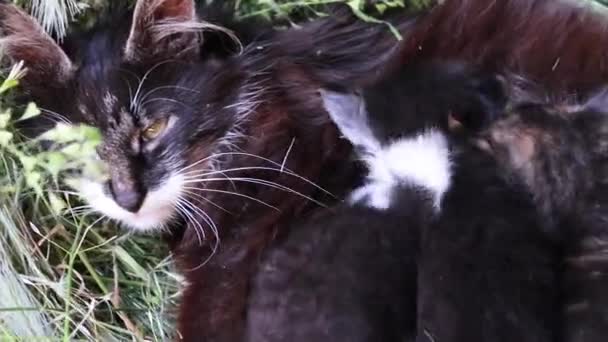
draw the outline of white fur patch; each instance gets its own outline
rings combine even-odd
[[[366,185],[353,192],[350,200],[356,202],[364,200],[372,207],[380,209],[386,209],[390,207],[391,194],[394,189],[401,184],[412,184],[431,191],[435,207],[439,209],[442,197],[449,187],[451,178],[449,150],[446,137],[440,132],[435,130],[431,130],[413,137],[400,139],[368,155],[364,159],[369,169]]]
[[[449,149],[446,137],[439,130],[430,130],[413,137],[402,138],[387,145],[383,145],[375,135],[371,128],[364,100],[361,96],[354,94],[320,90],[321,97],[325,108],[340,131],[352,144],[363,149],[363,158],[369,169],[369,173],[366,184],[353,192],[350,197],[351,203],[365,202],[369,206],[383,210],[388,209],[391,205],[392,194],[396,187],[402,184],[411,184],[431,191],[436,209],[439,209],[441,200],[450,183],[450,168]]]
[[[177,215],[175,207],[182,194],[184,182],[184,177],[180,175],[172,175],[157,189],[148,193],[139,211],[135,213],[130,212],[120,207],[109,195],[105,193],[103,185],[101,183],[85,179],[81,179],[75,186],[81,196],[93,209],[110,218],[118,221],[136,230],[144,232],[160,229],[169,221]]]

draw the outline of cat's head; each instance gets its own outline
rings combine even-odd
[[[210,187],[231,186],[223,168],[259,164],[264,160],[296,167],[299,174],[314,181],[321,171],[324,161],[337,158],[336,135],[327,118],[316,90],[322,84],[351,84],[372,78],[393,55],[398,42],[385,26],[369,24],[357,19],[347,6],[335,15],[278,32],[265,30],[262,39],[257,31],[238,35],[251,40],[240,55],[237,43],[230,39],[232,33],[197,18],[193,0],[138,0],[132,14],[111,17],[107,24],[94,28],[91,32],[71,35],[60,45],[45,33],[35,20],[12,5],[0,2],[0,45],[11,62],[23,61],[29,70],[22,82],[28,100],[37,101],[47,119],[88,123],[101,129],[104,138],[98,154],[107,165],[108,177],[103,181],[83,179],[78,189],[93,209],[138,230],[152,230],[168,225],[176,215],[195,226],[210,219],[199,209],[215,205],[204,194],[212,195]],[[244,202],[229,213],[251,207],[246,199],[258,199],[262,188],[276,190],[278,179],[288,184],[286,172],[266,176],[274,182],[257,182],[250,178],[245,191],[256,193],[254,197],[245,195],[240,197]],[[303,205],[300,199],[283,198],[267,191],[267,201],[279,202],[283,205]],[[35,132],[46,129],[39,118],[31,128]],[[250,157],[236,157],[235,145]],[[238,204],[224,203],[219,209]],[[251,155],[263,156],[251,162]]]
[[[181,200],[186,192],[193,191],[194,180],[213,169],[213,165],[203,158],[219,151],[239,135],[237,127],[251,109],[255,92],[250,88],[247,97],[232,91],[241,88],[242,75],[236,66],[219,59],[200,60],[199,50],[203,45],[201,32],[205,29],[220,29],[197,19],[193,1],[179,0],[141,0],[136,3],[132,18],[115,18],[107,27],[70,38],[61,46],[45,33],[35,20],[11,4],[0,3],[0,46],[11,62],[24,61],[28,71],[23,81],[25,92],[38,103],[46,117],[56,121],[83,122],[101,128],[104,140],[97,153],[107,165],[108,177],[102,180],[83,178],[78,183],[79,192],[95,210],[138,230],[150,230],[160,228],[167,224],[180,208],[191,210],[188,203]]]

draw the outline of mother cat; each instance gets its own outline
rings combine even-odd
[[[575,2],[548,0],[447,0],[421,16],[400,18],[398,26],[405,38],[399,45],[383,26],[361,23],[346,15],[305,24],[302,28],[267,34],[243,33],[244,52],[234,53],[219,27],[199,20],[192,0],[138,0],[132,16],[116,19],[91,31],[70,36],[61,47],[45,34],[34,20],[13,6],[0,1],[0,44],[11,61],[24,60],[29,70],[24,82],[28,97],[37,101],[46,113],[60,113],[75,121],[84,121],[101,127],[105,138],[99,154],[109,166],[110,176],[105,184],[83,180],[81,194],[100,212],[138,231],[166,229],[172,233],[171,242],[188,283],[180,312],[179,331],[184,340],[237,341],[241,337],[250,276],[254,272],[260,254],[289,219],[319,209],[310,199],[327,203],[332,199],[311,181],[338,195],[353,184],[356,174],[345,162],[350,147],[342,142],[323,109],[316,89],[322,86],[369,82],[394,66],[418,59],[459,58],[499,71],[510,69],[537,81],[554,95],[585,92],[608,80],[607,52],[608,44],[606,17]]]

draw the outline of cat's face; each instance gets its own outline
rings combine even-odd
[[[206,173],[213,174],[214,167],[211,155],[219,153],[238,136],[235,126],[247,109],[247,103],[241,103],[241,107],[230,104],[239,102],[228,94],[217,79],[224,77],[220,68],[209,65],[184,65],[178,62],[170,61],[162,65],[157,64],[150,67],[145,75],[134,70],[129,80],[129,73],[119,72],[111,77],[123,76],[121,82],[103,82],[112,86],[104,90],[85,85],[74,95],[75,110],[89,123],[101,129],[104,141],[98,149],[99,155],[107,166],[108,174],[104,180],[82,178],[78,185],[78,189],[83,197],[96,210],[131,227],[141,230],[160,228],[174,217],[181,206],[190,211],[192,204],[184,200],[184,195],[194,192],[200,178]],[[236,84],[228,85],[228,89],[237,88]],[[89,80],[80,80],[79,84],[84,84]],[[120,70],[130,70],[125,66]]]
[[[239,88],[242,79],[237,66],[217,60],[195,61],[200,38],[188,28],[198,29],[192,1],[138,1],[130,31],[94,34],[81,43],[63,50],[44,34],[34,21],[11,5],[0,5],[0,30],[6,37],[2,45],[14,60],[23,59],[32,72],[25,81],[33,91],[33,96],[42,108],[65,115],[75,121],[82,121],[102,129],[103,143],[98,149],[99,156],[107,167],[107,177],[96,179],[84,176],[75,183],[79,192],[94,210],[137,230],[150,230],[162,228],[181,212],[196,212],[193,202],[185,200],[187,194],[197,191],[197,179],[215,171],[211,156],[220,152],[238,137],[237,126],[251,108],[252,99],[232,95],[231,90]],[[47,96],[36,96],[36,90],[46,83],[56,84],[53,88],[37,91]],[[29,50],[23,40],[28,40],[34,48]]]

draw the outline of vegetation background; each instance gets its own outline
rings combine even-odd
[[[79,203],[73,193],[61,186],[62,175],[71,169],[96,166],[91,160],[100,137],[95,129],[83,126],[73,127],[66,124],[59,113],[44,113],[56,116],[58,126],[45,137],[59,147],[46,153],[37,148],[37,141],[23,139],[13,127],[18,121],[42,113],[33,103],[20,108],[12,105],[11,99],[19,90],[19,78],[24,72],[22,64],[0,69],[0,341],[35,340],[154,341],[171,339],[173,331],[172,312],[179,297],[181,277],[175,272],[169,253],[157,237],[128,234],[105,219],[90,212],[90,208]],[[91,25],[111,0],[12,0],[37,18],[45,30],[60,40],[71,28]],[[260,16],[269,20],[288,19],[292,14],[303,11],[322,16],[322,4],[345,2],[364,20],[375,20],[361,12],[364,0],[236,0],[233,4],[239,16]],[[379,11],[389,7],[429,7],[434,0],[375,0]],[[589,3],[593,0],[571,0]],[[597,5],[608,0],[596,0]]]

